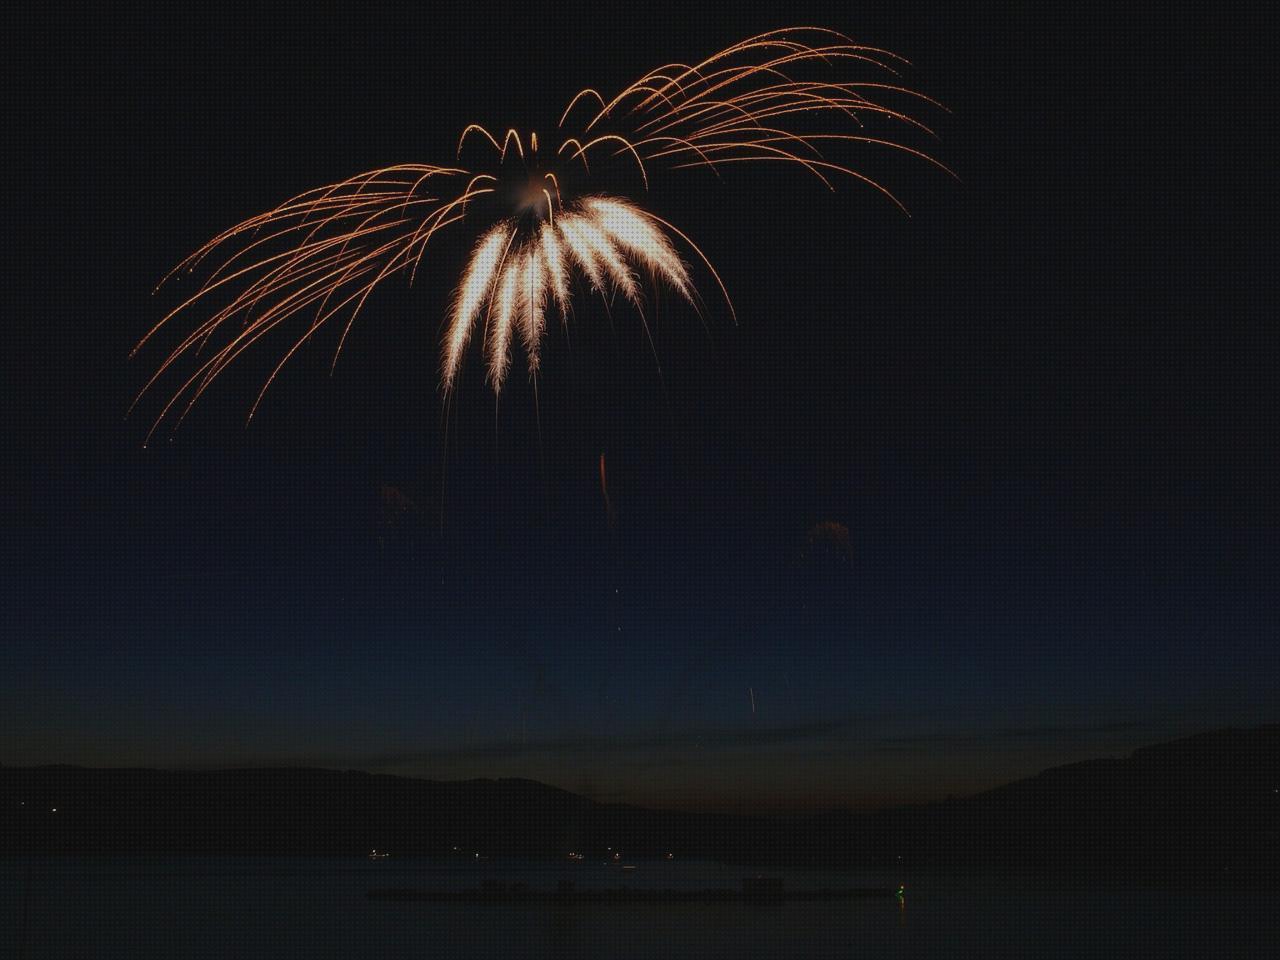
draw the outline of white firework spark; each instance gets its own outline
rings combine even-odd
[[[485,303],[488,307],[489,326],[487,331],[488,379],[496,391],[501,388],[509,368],[512,325],[519,322],[531,374],[538,369],[539,344],[545,329],[545,306],[550,297],[565,309],[573,268],[577,268],[601,294],[616,288],[635,304],[641,301],[636,271],[643,270],[664,280],[692,304],[692,285],[689,272],[666,233],[647,213],[625,200],[609,197],[590,197],[544,222],[518,245],[503,252],[512,237],[508,225],[496,226],[476,247],[455,297],[456,306],[446,334],[442,376],[446,390],[454,384],[473,321]],[[501,279],[493,281],[501,260]]]
[[[472,326],[481,309],[489,300],[494,281],[512,236],[512,228],[507,223],[500,223],[489,231],[477,244],[456,293],[449,334],[444,347],[446,371],[455,370],[470,337]]]

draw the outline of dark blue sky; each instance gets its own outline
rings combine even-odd
[[[0,762],[178,766],[303,763],[439,777],[523,775],[610,799],[743,808],[867,804],[967,792],[1053,765],[1211,727],[1277,720],[1277,543],[1273,299],[1264,280],[1263,156],[1247,122],[1256,43],[1240,21],[1160,24],[893,6],[852,14],[805,7],[784,19],[828,24],[912,58],[911,83],[948,104],[933,149],[962,179],[902,162],[881,167],[913,217],[846,183],[837,194],[778,170],[669,181],[649,202],[701,242],[731,288],[740,322],[663,303],[654,328],[661,376],[635,319],[583,308],[570,341],[550,344],[537,400],[515,381],[497,406],[470,369],[445,440],[435,374],[438,321],[468,242],[445,243],[427,279],[373,297],[331,379],[328,340],[290,366],[248,431],[242,422],[269,358],[257,356],[214,388],[175,438],[143,447],[147,420],[123,415],[159,355],[128,361],[128,349],[182,293],[149,291],[174,262],[217,230],[299,191],[390,161],[446,161],[464,123],[542,125],[582,86],[616,87],[662,61],[695,58],[783,19],[666,17],[647,6],[589,20],[402,12],[346,18],[137,18],[51,23],[18,63],[15,110],[31,132],[16,215],[27,237],[7,249],[15,276],[6,427],[5,643],[0,649]],[[1230,75],[1200,55],[1196,37],[1228,31],[1239,40]],[[849,549],[809,549],[806,533],[824,521],[848,528]],[[603,453],[617,522],[609,525],[598,478]]]

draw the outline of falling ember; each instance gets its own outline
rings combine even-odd
[[[581,229],[581,222],[578,217],[562,217],[558,229],[565,242],[565,247],[579,267],[589,280],[593,290],[603,291],[606,285],[601,265],[598,261],[594,250]],[[566,257],[566,266],[570,258]]]
[[[488,341],[489,359],[489,378],[496,392],[500,389],[509,363],[509,347],[512,327],[517,307],[519,272],[518,262],[509,259],[503,270],[490,305],[490,335]]]
[[[613,170],[630,189],[650,190],[665,172],[700,167],[719,176],[740,162],[788,166],[832,190],[841,175],[873,188],[901,207],[893,193],[828,150],[889,149],[947,169],[927,154],[902,141],[901,132],[933,135],[903,104],[937,103],[897,82],[906,60],[821,27],[798,27],[769,31],[732,45],[695,64],[667,63],[608,98],[588,87],[572,98],[560,117],[558,146],[544,134],[508,129],[500,137],[477,123],[464,128],[457,149],[493,149],[489,171],[413,163],[392,165],[302,193],[221,233],[179,264],[173,274],[212,265],[201,286],[146,333],[135,353],[175,316],[216,299],[222,304],[176,343],[140,392],[135,404],[181,359],[196,367],[172,392],[152,424],[151,434],[170,416],[179,423],[213,381],[252,345],[302,317],[258,396],[258,402],[286,362],[330,320],[341,320],[333,361],[374,288],[395,274],[416,277],[431,239],[445,230],[470,228],[480,234],[458,281],[443,333],[440,381],[446,394],[454,388],[476,324],[482,321],[489,383],[498,392],[509,372],[513,336],[519,334],[531,375],[537,372],[549,304],[566,320],[578,276],[602,296],[617,293],[639,310],[650,284],[664,283],[693,305],[698,295],[677,245],[708,270],[728,302],[726,287],[701,249],[678,227],[630,199],[578,187]],[[845,76],[852,67],[870,74]]]
[[[541,253],[548,283],[562,313],[567,310],[569,296],[567,272],[565,267],[563,248],[557,236],[557,232],[549,222],[541,227]]]
[[[540,250],[531,245],[522,255],[520,273],[521,316],[522,320],[521,330],[531,373],[537,371],[539,359],[539,345],[545,325],[544,313],[547,294]]]
[[[470,336],[471,328],[478,313],[487,300],[510,236],[510,227],[506,224],[498,224],[477,245],[458,289],[445,347],[444,378],[446,385],[451,384],[463,350]]]
[[[606,510],[606,514],[610,529],[614,528],[616,524],[616,517],[613,505],[608,490],[605,455],[602,452],[599,459],[599,471],[602,494]]]

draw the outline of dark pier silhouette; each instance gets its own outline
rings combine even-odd
[[[562,881],[555,890],[532,888],[523,883],[505,883],[489,880],[476,887],[461,889],[386,888],[369,890],[369,899],[408,902],[583,903],[588,904],[638,903],[689,903],[823,901],[868,898],[888,898],[892,893],[887,887],[800,889],[787,889],[779,877],[743,878],[739,888],[708,888],[681,890],[616,887],[580,888],[568,881]]]

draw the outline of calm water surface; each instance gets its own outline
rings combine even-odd
[[[557,864],[415,860],[200,858],[41,858],[28,867],[20,860],[0,860],[0,957],[17,957],[24,898],[27,904],[27,957],[36,958],[388,958],[568,957],[573,958],[893,958],[1276,957],[1276,894],[1264,891],[1161,889],[1122,885],[1089,888],[907,877],[907,897],[818,903],[625,904],[605,905],[402,903],[367,900],[367,890],[385,886],[470,887],[489,877],[551,889],[561,876],[572,876],[578,885],[672,888],[734,887],[751,871],[704,862],[640,863],[625,873],[599,863]],[[788,887],[884,885],[889,877],[806,874],[784,873]]]

